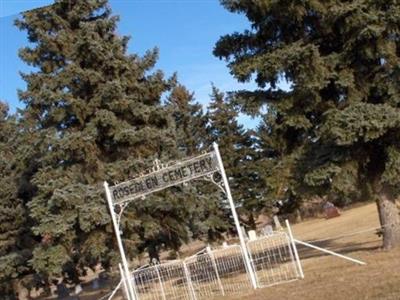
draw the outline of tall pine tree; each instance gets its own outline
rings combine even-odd
[[[0,194],[0,294],[6,299],[13,299],[21,289],[21,283],[28,287],[34,285],[34,278],[31,276],[33,271],[29,263],[32,256],[32,251],[37,242],[33,237],[30,227],[31,223],[26,205],[28,199],[32,189],[28,182],[35,165],[32,159],[35,153],[33,144],[32,133],[26,131],[15,115],[9,115],[8,110],[8,105],[0,101],[0,183],[1,187]]]
[[[182,198],[191,213],[188,217],[188,227],[190,231],[191,238],[204,240],[211,242],[221,238],[221,234],[228,229],[229,225],[226,216],[226,210],[222,204],[220,190],[209,182],[202,180],[198,180],[180,188],[177,196]],[[199,103],[195,101],[194,94],[190,92],[182,85],[178,84],[173,89],[167,101],[167,106],[171,110],[174,117],[176,126],[177,144],[182,158],[185,158],[199,155],[204,151],[210,151],[211,146],[207,128],[208,124],[208,115],[203,113],[203,106]]]
[[[161,102],[161,96],[175,84],[175,78],[165,80],[162,71],[151,72],[157,60],[157,50],[148,51],[143,57],[126,53],[128,38],[116,34],[117,17],[112,16],[106,0],[57,0],[53,5],[26,12],[15,24],[27,33],[31,45],[20,50],[21,59],[36,69],[32,73],[22,75],[27,84],[27,89],[20,92],[20,98],[26,105],[23,118],[40,137],[37,141],[39,156],[37,160],[37,169],[30,182],[35,187],[29,203],[30,215],[34,222],[33,231],[40,243],[34,248],[31,263],[35,271],[47,280],[61,275],[73,282],[78,281],[78,275],[84,273],[85,267],[93,267],[99,263],[107,267],[118,254],[101,184],[104,179],[113,184],[135,176],[150,166],[154,159],[169,160],[176,156],[174,119]],[[173,246],[188,235],[184,220],[186,216],[184,203],[173,198],[169,191],[134,203],[127,208],[122,221],[125,243],[130,257],[142,251],[155,252],[163,244]]]
[[[292,187],[295,179],[292,173],[293,156],[289,156],[285,159],[282,159],[285,152],[284,144],[277,136],[277,132],[271,125],[271,118],[274,118],[272,110],[269,108],[269,112],[263,116],[259,125],[256,130],[256,145],[257,153],[255,161],[260,179],[259,182],[259,190],[263,197],[265,207],[269,212],[276,204],[279,200],[285,206],[280,206],[280,211],[286,213],[290,213],[300,204],[293,194]]]
[[[175,120],[177,136],[177,147],[184,156],[193,156],[199,154],[205,147],[206,131],[207,121],[208,123],[207,117],[203,112],[202,105],[195,101],[194,94],[189,92],[183,85],[179,84],[173,88],[166,105],[171,109],[173,116]]]
[[[294,180],[289,189],[300,198],[315,193],[324,194],[328,191],[351,198],[367,198],[376,199],[383,232],[383,244],[385,248],[400,246],[400,219],[395,200],[399,197],[400,151],[399,139],[400,125],[400,51],[400,4],[396,1],[371,0],[337,1],[291,1],[287,0],[269,1],[221,0],[224,7],[232,12],[245,14],[251,23],[251,30],[222,37],[217,43],[214,54],[227,60],[233,75],[240,81],[247,81],[254,77],[260,89],[253,92],[245,91],[237,93],[237,101],[243,110],[258,115],[262,106],[268,105],[271,116],[268,123],[274,134],[274,143],[281,143],[279,160],[289,168]],[[290,90],[280,89],[279,85],[284,79],[292,85]]]
[[[232,191],[232,195],[238,207],[239,214],[242,216],[242,220],[251,227],[255,228],[255,219],[262,206],[262,196],[259,192],[259,171],[256,165],[254,164],[257,153],[254,147],[254,140],[252,136],[252,132],[243,128],[238,122],[238,113],[225,97],[224,93],[219,91],[214,85],[212,88],[211,101],[208,107],[208,114],[209,122],[207,130],[209,144],[214,141],[218,143],[226,172],[229,178]]]

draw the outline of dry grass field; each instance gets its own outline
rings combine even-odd
[[[242,293],[235,297],[221,297],[216,300],[232,299],[255,300],[267,299],[308,300],[339,300],[374,299],[379,300],[400,300],[400,249],[389,251],[381,251],[381,239],[373,229],[379,227],[376,205],[371,203],[344,211],[340,217],[327,220],[322,218],[309,220],[292,226],[292,230],[296,239],[308,241],[317,245],[366,262],[368,264],[363,266],[301,246],[298,248],[305,276],[304,280],[299,280],[289,283]],[[80,300],[93,300],[101,298],[99,293],[93,292],[81,295]]]
[[[380,250],[381,240],[373,231],[367,230],[379,226],[375,203],[366,205],[345,211],[340,217],[328,220],[322,219],[315,219],[300,223],[292,226],[295,238],[304,241],[319,240],[324,239],[324,241],[315,242],[316,245],[353,257],[366,262],[366,266],[357,265],[345,260],[301,247],[299,247],[299,254],[302,262],[305,278],[294,282],[257,290],[231,299],[256,300],[260,299],[317,300],[335,300],[339,299],[352,300],[361,299],[400,300],[400,249],[389,251]],[[355,232],[361,232],[356,234],[344,237],[338,237]],[[325,240],[332,237],[335,239]]]

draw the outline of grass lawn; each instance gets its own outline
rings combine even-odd
[[[305,278],[294,282],[257,290],[237,297],[232,297],[229,299],[236,299],[253,300],[260,299],[327,300],[343,299],[348,300],[355,299],[400,300],[400,249],[389,251],[380,250],[381,240],[373,231],[367,231],[350,236],[317,242],[315,244],[366,262],[366,266],[357,265],[345,260],[301,247],[299,247],[299,254],[302,262]],[[292,226],[295,238],[306,241],[323,239],[345,235],[349,233],[362,231],[379,226],[378,216],[375,203],[344,211],[340,217],[328,220],[322,219],[315,219],[303,222]]]

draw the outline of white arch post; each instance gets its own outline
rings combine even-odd
[[[125,253],[124,248],[122,243],[121,234],[114,210],[114,205],[112,200],[110,191],[108,183],[105,180],[104,185],[104,187],[106,192],[106,196],[110,212],[115,233],[121,257],[123,268],[123,270],[125,274],[126,283],[128,288],[128,300],[136,300],[136,296],[135,295],[128,264]]]
[[[216,154],[217,159],[220,172],[223,180],[224,186],[231,210],[235,225],[239,238],[241,246],[244,256],[246,267],[250,276],[251,283],[254,289],[258,288],[253,268],[251,264],[249,253],[244,238],[241,228],[236,209],[231,193],[229,183],[226,175],[221,156],[219,150],[218,144],[214,142],[213,147]]]

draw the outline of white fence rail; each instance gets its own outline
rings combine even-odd
[[[239,245],[232,245],[212,250],[208,248],[206,252],[188,258],[146,267],[134,271],[131,278],[134,287],[136,299],[141,300],[195,300],[208,299],[219,296],[238,294],[252,289],[250,271],[254,274],[259,288],[296,280],[301,277],[297,265],[295,253],[289,236],[284,232],[276,232],[271,235],[247,242],[246,246],[249,253],[252,269],[248,270],[244,257],[245,253]]]
[[[218,272],[221,279],[221,282],[224,288],[224,294],[237,294],[242,291],[251,289],[252,287],[249,272],[253,270],[247,270],[246,265],[244,259],[244,253],[239,245],[233,245],[225,248],[217,249],[211,252],[215,260]]]
[[[136,295],[138,299],[149,300],[165,299],[180,300],[191,300],[190,291],[190,286],[188,283],[185,268],[184,261],[173,261],[170,262],[152,266],[138,270],[133,272],[134,283]]]
[[[255,273],[258,287],[265,287],[297,279],[299,276],[294,255],[288,235],[284,232],[265,237],[248,242],[247,245],[252,259],[252,263]]]

